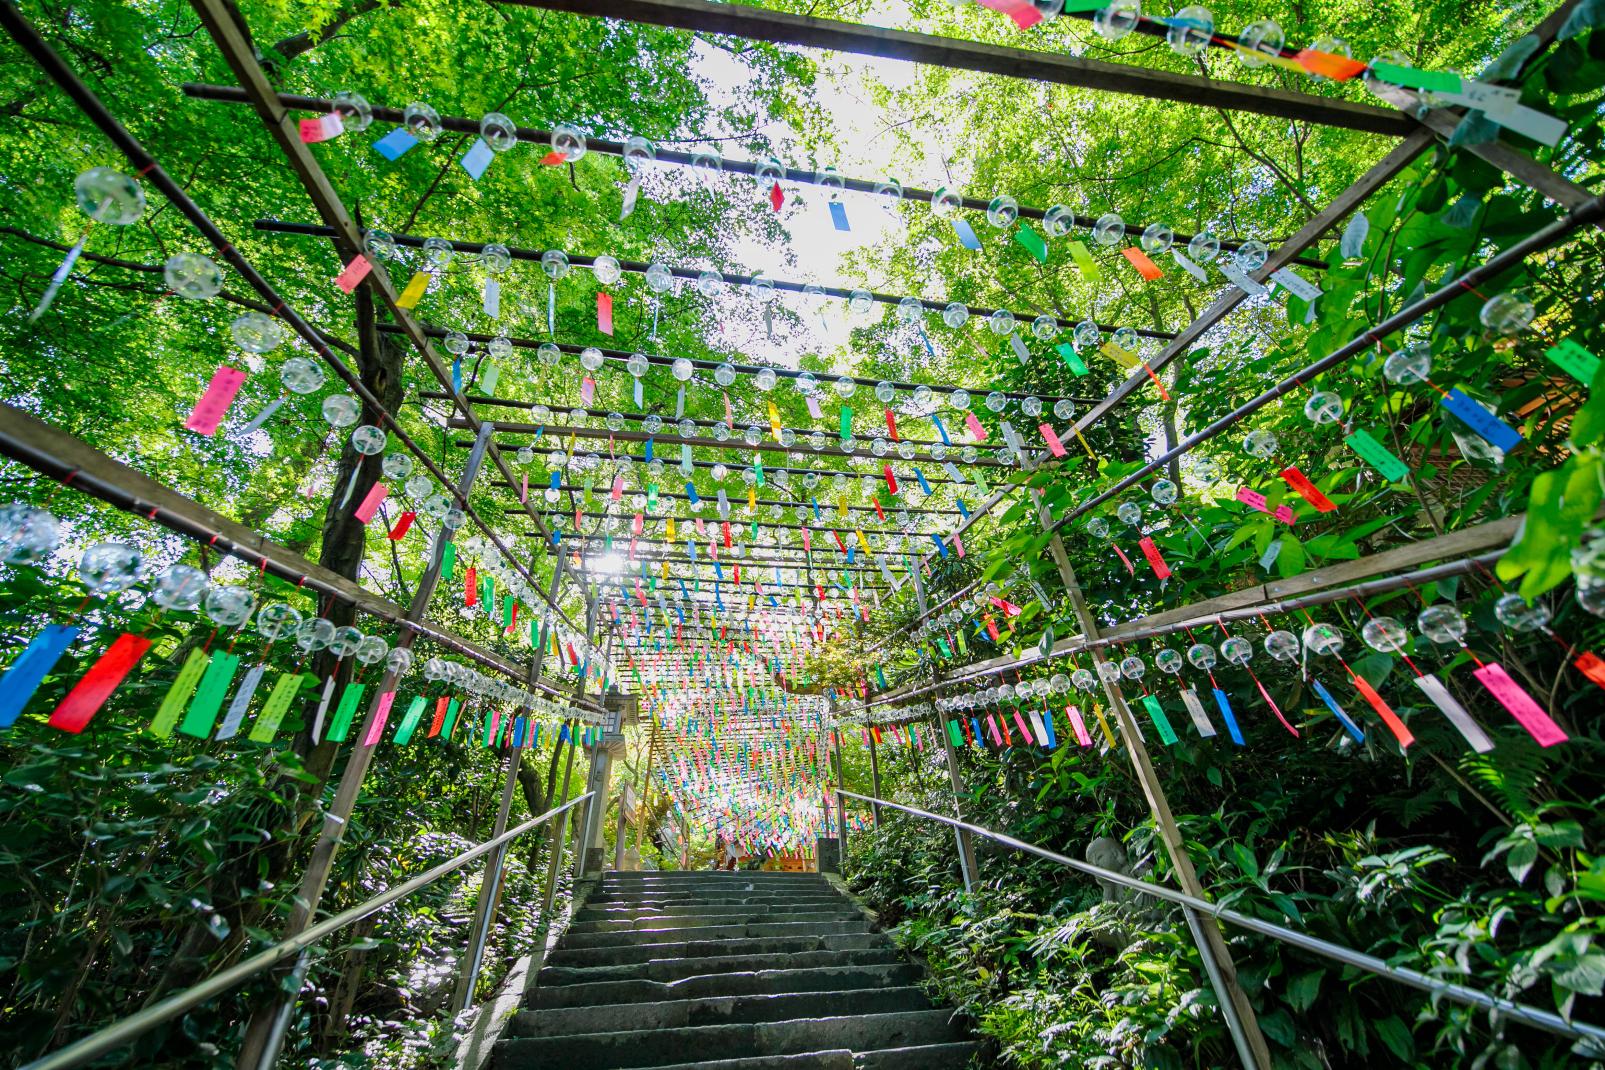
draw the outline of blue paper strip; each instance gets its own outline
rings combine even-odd
[[[946,545],[940,537],[933,532],[930,536],[939,551],[942,558],[945,558],[949,552]]]
[[[962,245],[966,248],[979,251],[983,247],[975,232],[968,222],[960,218],[954,217],[953,226]]]
[[[494,155],[493,150],[487,145],[483,139],[476,139],[473,145],[460,160],[461,165],[471,178],[477,181],[483,174]]]
[[[964,519],[968,519],[971,513],[963,499],[956,499],[956,503]]]
[[[462,387],[462,362],[460,357],[453,359],[452,370],[452,383],[454,393],[461,393]]]
[[[925,494],[930,495],[933,493],[932,488],[920,470],[914,468],[914,473],[919,484]]]
[[[973,731],[973,740],[975,744],[984,746],[984,743],[979,723],[977,718],[971,717],[970,721]]]
[[[397,127],[384,137],[374,143],[373,148],[388,160],[395,161],[418,144],[418,140],[409,133],[405,128]]]
[[[36,635],[0,680],[0,728],[9,728],[17,719],[22,711],[61,656],[79,634],[79,627],[70,625],[48,625]]]
[[[1338,720],[1342,726],[1356,742],[1364,742],[1364,734],[1362,730],[1346,713],[1339,705],[1320,681],[1312,678],[1311,682],[1313,689]]]
[[[933,413],[930,418],[940,436],[942,441],[945,446],[951,446],[952,444],[944,425],[937,414]]]
[[[1042,716],[1043,724],[1046,732],[1047,740],[1047,748],[1051,750],[1057,746],[1051,711],[1045,709]]]
[[[1218,707],[1227,726],[1229,734],[1235,744],[1241,746],[1245,743],[1225,692],[1215,687],[1213,691]]]
[[[835,229],[844,232],[850,232],[850,226],[845,211],[844,205],[838,201],[831,201],[828,206]]]
[[[1508,452],[1518,447],[1523,441],[1521,435],[1455,387],[1441,401],[1442,406],[1462,421],[1473,431],[1490,444],[1503,451]]]

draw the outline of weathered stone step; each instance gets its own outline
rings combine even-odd
[[[773,955],[731,955],[712,957],[670,957],[614,966],[580,967],[543,967],[538,974],[538,983],[543,986],[643,979],[661,981],[672,981],[692,976],[768,969],[776,965]],[[902,961],[898,952],[888,947],[856,950],[799,952],[785,956],[786,967],[796,969],[867,965],[893,965]]]
[[[526,1005],[535,1009],[573,1007],[604,1003],[613,1004],[668,1001],[709,997],[868,989],[907,986],[923,977],[919,969],[909,964],[899,962],[893,964],[752,970],[694,975],[667,982],[645,978],[535,987],[525,999]]]
[[[625,891],[599,890],[593,893],[587,905],[644,904],[791,903],[808,903],[841,902],[841,896],[831,891],[742,889],[731,888],[705,893],[683,890],[667,890]]]
[[[632,946],[690,940],[704,940],[811,935],[834,935],[871,932],[867,921],[861,917],[856,919],[801,921],[775,920],[709,925],[693,928],[675,926],[576,933],[563,937],[562,946],[572,949],[604,947]]]
[[[570,923],[567,933],[575,935],[643,930],[693,929],[737,925],[784,923],[788,924],[819,923],[860,920],[864,917],[856,910],[840,908],[833,910],[784,911],[780,910],[751,910],[713,914],[690,914],[634,913],[619,917],[581,917]]]
[[[844,1048],[859,1053],[880,1049],[951,1043],[963,1039],[947,1009],[821,1017],[768,1022],[598,1033],[567,1036],[509,1038],[496,1047],[496,1070],[533,1070],[538,1067],[561,1067],[565,1070],[621,1070],[639,1067],[659,1067],[686,1062],[686,1055],[698,1056],[697,1063],[714,1058],[750,1058],[810,1053]]]
[[[669,943],[581,948],[559,947],[548,955],[547,963],[553,967],[604,967],[644,963],[667,958],[702,958],[742,956],[768,956],[776,960],[770,965],[782,965],[784,957],[801,953],[874,949],[891,947],[890,941],[883,934],[867,933],[805,935],[682,941]]]
[[[652,900],[595,900],[588,902],[575,915],[576,921],[624,918],[655,912],[667,916],[680,914],[709,916],[726,913],[765,913],[793,908],[791,904],[801,902],[803,909],[820,909],[857,911],[844,904],[840,896],[818,896],[803,900],[792,897],[761,901],[757,903],[721,902],[695,898],[662,901],[662,905],[654,906]]]
[[[952,1042],[883,1049],[856,1053],[852,1065],[855,1070],[965,1070],[980,1048],[973,1040]]]
[[[519,1011],[510,1027],[514,1036],[548,1036],[614,1032],[624,1022],[633,1030],[666,1029],[708,1025],[766,1022],[847,1015],[929,1010],[932,1006],[918,987],[908,986],[882,989],[725,996],[648,1003],[602,1004],[566,1008]]]

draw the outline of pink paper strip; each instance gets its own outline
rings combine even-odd
[[[622,498],[624,480],[622,474],[615,475],[611,488],[610,496],[612,501],[619,502]]]
[[[610,294],[603,292],[597,292],[597,322],[599,331],[610,336],[614,334],[613,319],[613,300]]]
[[[225,365],[220,365],[216,370],[207,388],[195,406],[185,425],[186,429],[208,436],[214,434],[246,377],[246,373]]]
[[[351,293],[372,270],[372,263],[362,254],[358,254],[343,270],[335,279],[335,283],[343,292]]]
[[[582,379],[581,394],[582,402],[587,405],[591,403],[596,383],[594,379],[587,375]]]
[[[1079,744],[1083,747],[1091,747],[1093,742],[1088,731],[1078,708],[1073,706],[1067,706],[1066,710]]]
[[[1016,708],[1013,712],[1014,719],[1027,745],[1033,745],[1034,741],[1024,720],[1019,710]]]
[[[365,524],[370,522],[380,504],[387,497],[388,489],[384,483],[376,482],[370,489],[354,511],[355,518]]]
[[[529,479],[527,471],[522,477],[520,496],[520,503],[527,503],[528,499],[528,487]]]
[[[308,144],[322,142],[338,136],[344,132],[343,120],[337,111],[316,118],[304,119],[299,122],[299,135],[302,142]]]
[[[1474,675],[1535,739],[1544,748],[1566,741],[1569,737],[1515,680],[1497,663],[1489,663],[1474,671]]]
[[[1043,14],[1028,0],[978,0],[982,5],[1010,17],[1021,31],[1028,29],[1043,20]]]
[[[811,395],[805,399],[810,414],[812,418],[817,419],[823,418],[818,399]]]
[[[1135,575],[1134,565],[1120,547],[1111,541],[1111,545],[1127,569],[1130,574]]]
[[[1051,425],[1044,423],[1039,425],[1039,429],[1053,456],[1062,457],[1066,455],[1066,451],[1059,437]]]
[[[966,424],[967,428],[972,436],[976,441],[985,441],[987,437],[986,430],[976,417],[973,412],[966,411],[965,416]]]
[[[1295,524],[1296,518],[1291,508],[1287,506],[1279,506],[1273,513],[1268,504],[1264,495],[1247,487],[1239,487],[1236,496],[1237,500],[1260,512],[1272,515],[1278,520],[1291,526]]]
[[[965,555],[965,549],[963,545],[962,540],[959,534],[955,533],[952,538],[953,545],[957,553],[958,557],[963,558]]]
[[[395,693],[392,689],[379,695],[375,718],[364,741],[364,746],[373,746],[381,739],[385,728],[390,710],[395,698]]]

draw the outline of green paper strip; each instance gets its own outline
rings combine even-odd
[[[750,530],[750,537],[755,540],[758,538],[758,523],[755,519],[751,521]]]
[[[1462,91],[1462,81],[1460,76],[1451,72],[1434,71],[1382,62],[1375,62],[1371,64],[1372,73],[1381,81],[1410,88],[1457,93]]]
[[[182,733],[203,739],[211,735],[224,698],[239,668],[241,657],[218,650],[213,655],[202,679],[197,693],[178,729]]]
[[[1047,257],[1047,247],[1043,238],[1039,235],[1027,223],[1021,223],[1020,227],[1013,233],[1014,240],[1027,250],[1041,263],[1046,263]]]
[[[420,721],[426,705],[426,699],[421,695],[415,697],[410,704],[396,734],[394,741],[397,745],[406,745],[410,739]]]
[[[446,542],[443,548],[441,562],[441,576],[447,580],[452,579],[454,571],[455,553],[455,545],[451,542]]]
[[[962,630],[960,630],[955,637],[961,653],[968,655],[969,649]]]
[[[981,495],[984,497],[990,496],[990,489],[981,469],[977,468],[972,473],[972,477]]]
[[[503,618],[502,623],[503,627],[511,627],[513,620],[513,612],[514,600],[512,595],[504,595],[503,600]]]
[[[1388,450],[1367,431],[1363,429],[1358,429],[1343,440],[1357,455],[1386,479],[1392,482],[1397,482],[1406,478],[1410,473],[1408,466]]]
[[[1079,240],[1072,240],[1069,245],[1069,251],[1073,261],[1085,279],[1090,283],[1095,283],[1101,279],[1101,272],[1084,243]]]
[[[458,698],[452,698],[449,703],[441,734],[443,740],[449,738],[454,727],[459,711],[459,702]]]
[[[1570,339],[1565,339],[1546,351],[1546,356],[1559,367],[1584,385],[1591,385],[1599,370],[1600,360],[1582,345]]]
[[[484,722],[484,728],[482,740],[482,746],[488,748],[491,744],[494,729],[500,727],[498,718],[494,710],[487,709]]]
[[[160,706],[151,726],[152,732],[160,737],[170,737],[181,713],[194,692],[208,665],[208,657],[201,649],[192,649]]]
[[[764,472],[761,459],[755,457],[754,471],[755,469],[755,480],[756,486],[764,486]]]
[[[367,686],[352,682],[347,684],[342,693],[331,727],[326,736],[327,741],[342,742],[346,740],[352,724],[357,706]]]
[[[480,392],[486,395],[494,395],[495,389],[499,381],[499,367],[492,363],[486,366],[480,377]]]
[[[494,578],[486,573],[481,579],[481,600],[488,607],[494,607],[495,601],[495,592]]]
[[[952,720],[946,720],[950,740],[955,747],[964,747],[963,739],[958,729],[956,721]]]
[[[848,406],[842,405],[840,413],[840,436],[841,440],[846,441],[852,437],[851,426],[853,415],[852,411]]]
[[[1143,695],[1142,701],[1153,721],[1163,742],[1167,745],[1174,745],[1178,740],[1177,736],[1155,697],[1151,695]]]
[[[649,484],[647,499],[649,510],[656,511],[657,503],[658,488],[656,484]]]
[[[1088,368],[1070,343],[1059,343],[1056,348],[1066,364],[1076,376],[1081,376],[1088,374]]]
[[[278,678],[268,700],[253,726],[249,739],[254,742],[267,743],[273,739],[291,703],[304,684],[307,677],[300,673],[286,672]]]

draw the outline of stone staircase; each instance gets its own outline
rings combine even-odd
[[[599,1070],[625,1068],[744,1070],[775,1066],[789,1070],[956,1070],[970,1065],[977,1049],[945,1009],[934,1008],[915,983],[921,975],[851,902],[818,873],[708,872],[607,873],[579,911],[560,944],[550,953],[521,1009],[495,1047],[493,1070]]]

